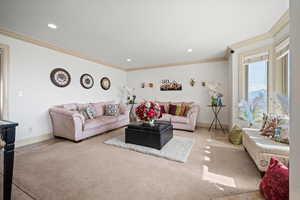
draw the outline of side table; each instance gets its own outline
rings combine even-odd
[[[214,126],[215,129],[219,128],[218,127],[219,124],[220,128],[223,132],[225,135],[225,130],[222,125],[220,121],[218,115],[219,117],[219,114],[222,109],[222,108],[226,107],[226,105],[218,106],[209,105],[207,106],[211,108],[214,115],[214,118],[212,122],[211,123],[210,128],[209,126],[209,130],[210,132],[213,126]]]

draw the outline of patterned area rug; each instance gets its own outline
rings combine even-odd
[[[107,144],[113,145],[119,147],[132,150],[146,154],[152,155],[179,162],[184,163],[186,162],[191,151],[192,147],[194,143],[194,139],[185,137],[175,136],[160,150],[155,149],[138,145],[127,143],[125,143],[125,136],[121,135],[105,141],[104,143]]]
[[[214,200],[264,200],[265,198],[261,195],[259,191],[254,191],[256,192],[250,192],[236,195],[224,197],[213,199]]]

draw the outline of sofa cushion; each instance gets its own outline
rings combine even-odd
[[[165,106],[164,105],[160,105],[160,110],[162,114],[166,113]]]
[[[160,105],[163,105],[166,113],[169,113],[169,104],[171,103],[167,102],[163,102],[158,101],[154,102]]]
[[[71,104],[64,104],[61,106],[65,109],[70,110],[77,110],[77,104],[73,103],[69,103]]]
[[[95,107],[91,104],[88,104],[86,108],[86,112],[89,118],[90,119],[94,119],[96,116],[96,111]]]
[[[176,114],[177,105],[170,104],[169,107],[169,114],[174,115]]]
[[[255,146],[257,152],[264,153],[275,154],[289,156],[289,145],[281,143],[276,142],[267,137],[260,135],[260,132],[249,131],[245,131],[244,135],[249,143],[252,143],[252,146]]]
[[[105,105],[109,104],[113,104],[115,102],[111,101],[107,101],[109,102],[101,102],[93,103],[94,108],[95,106],[96,112],[96,117],[102,116],[104,115],[104,111]]]
[[[119,104],[107,104],[106,106],[105,104],[105,108],[104,115],[107,116],[118,116],[120,113]]]
[[[102,116],[92,119],[86,120],[84,126],[85,129],[89,129],[98,128],[105,125],[117,122],[118,120],[118,118],[114,116]]]
[[[165,113],[163,114],[162,114],[161,118],[157,119],[160,121],[170,121],[171,117],[171,115],[166,113]]]
[[[171,115],[171,121],[175,123],[180,123],[185,124],[189,123],[189,119],[186,117],[181,116],[177,116]]]
[[[117,117],[118,121],[129,120],[129,116],[125,114],[121,114]]]

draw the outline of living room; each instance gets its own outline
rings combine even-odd
[[[295,0],[236,1],[232,0],[222,2],[214,0],[192,1],[106,1],[74,2],[69,0],[59,1],[35,1],[2,0],[0,4],[0,78],[1,136],[0,144],[4,152],[0,157],[4,161],[0,194],[3,199],[208,199],[220,200],[239,199],[297,199],[300,194],[299,169],[300,137],[296,134],[299,129],[299,70],[296,66],[300,64],[299,55],[299,19],[300,3]]]

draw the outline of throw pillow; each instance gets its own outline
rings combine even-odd
[[[160,105],[160,109],[162,114],[165,113],[166,113],[165,106],[164,105]]]
[[[107,116],[118,116],[119,114],[119,104],[109,104],[105,106],[105,111],[104,115]]]
[[[262,129],[261,135],[266,136],[271,136],[273,137],[275,133],[275,128],[278,127],[278,121],[276,117],[270,118],[272,117],[269,117],[265,125],[263,131]]]
[[[189,111],[190,111],[191,107],[192,106],[186,106],[185,111],[183,115],[183,116],[187,116]]]
[[[269,166],[260,184],[260,190],[264,197],[268,200],[288,200],[289,198],[289,169],[277,159],[273,157],[270,162]]]
[[[90,119],[94,119],[96,117],[96,113],[97,113],[95,108],[92,104],[88,104],[86,108],[86,112],[89,118]]]
[[[169,107],[169,114],[174,115],[176,115],[176,111],[177,107],[176,105],[170,104]]]
[[[182,106],[177,105],[176,110],[175,116],[176,114],[176,116],[180,116],[181,110],[185,108]]]
[[[86,110],[80,110],[79,113],[83,116],[85,120],[90,119],[88,115],[87,114]]]
[[[181,112],[180,112],[179,116],[184,116],[186,108],[187,108],[187,106],[183,104],[181,108]]]

